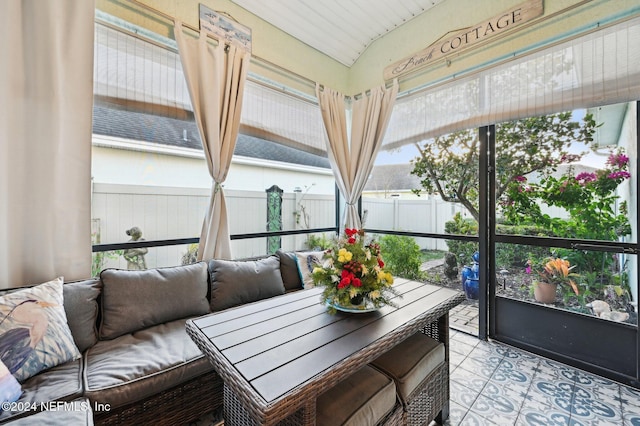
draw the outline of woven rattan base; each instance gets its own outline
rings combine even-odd
[[[95,412],[95,425],[134,425],[151,424],[155,426],[168,425],[181,425],[197,419],[203,414],[221,408],[223,401],[223,382],[219,375],[213,371],[191,380],[177,387],[168,390],[142,401],[102,413]]]
[[[405,419],[404,424],[412,426],[417,426],[428,425],[440,412],[448,402],[449,386],[448,363],[442,363],[428,376],[423,381],[407,399],[405,403]]]

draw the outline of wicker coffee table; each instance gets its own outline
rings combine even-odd
[[[315,402],[317,396],[417,331],[431,328],[437,332],[434,337],[447,345],[446,361],[448,362],[448,311],[465,299],[462,292],[398,278],[394,286],[402,296],[396,299],[398,307],[385,307],[375,312],[327,314],[326,307],[319,303],[321,289],[302,290],[187,321],[187,332],[209,359],[224,382],[224,407],[225,425],[267,425],[280,424],[315,425]],[[448,416],[448,407],[443,407],[443,420]]]

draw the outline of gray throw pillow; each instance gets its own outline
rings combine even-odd
[[[294,290],[298,290],[303,288],[298,267],[295,253],[291,252],[285,252],[279,249],[276,253],[280,261],[280,270],[284,286],[286,291]]]
[[[285,290],[280,270],[280,260],[276,255],[254,261],[243,261],[211,260],[209,266],[211,277],[211,310],[216,311],[243,304],[283,294]]]
[[[143,270],[128,270],[106,269],[101,272],[100,277],[103,284],[102,309],[102,321],[99,334],[101,339],[112,339],[131,332],[178,319],[209,313],[209,303],[207,299],[208,281],[207,265],[204,261],[191,265]]]
[[[67,283],[63,285],[64,308],[67,316],[67,321],[75,342],[80,352],[84,352],[88,348],[94,345],[98,339],[97,328],[98,306],[97,298],[100,294],[102,285],[99,279],[89,279],[89,280]]]

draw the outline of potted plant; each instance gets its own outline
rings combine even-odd
[[[538,271],[539,279],[533,283],[534,296],[536,301],[543,303],[554,303],[556,296],[556,292],[558,285],[566,285],[570,287],[576,295],[579,295],[579,289],[577,284],[574,280],[574,277],[578,277],[579,275],[571,271],[576,265],[571,266],[568,260],[557,258],[551,258],[543,265],[542,269]]]

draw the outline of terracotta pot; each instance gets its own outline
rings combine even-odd
[[[536,301],[542,303],[550,304],[555,302],[556,296],[557,284],[548,283],[544,282],[536,282],[533,284],[534,292],[534,296]]]

